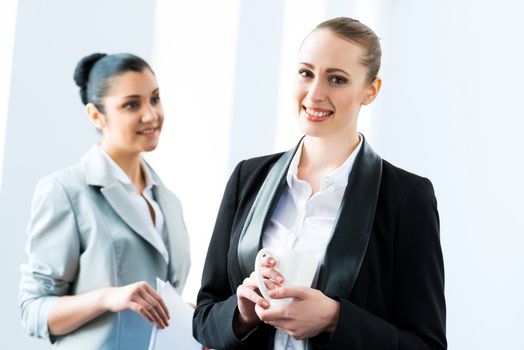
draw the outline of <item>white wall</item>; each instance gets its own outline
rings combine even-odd
[[[383,88],[377,102],[362,111],[361,127],[376,150],[386,159],[399,166],[430,178],[436,191],[441,219],[441,237],[445,260],[449,349],[523,349],[520,333],[524,326],[524,283],[521,278],[524,270],[524,225],[522,219],[524,193],[522,156],[524,123],[521,110],[524,52],[524,2],[513,0],[486,3],[470,0],[444,0],[437,2],[411,0],[395,1],[296,0],[260,2],[202,0],[184,3],[159,0],[134,2],[130,9],[127,1],[93,3],[20,0],[14,55],[9,115],[7,126],[3,180],[0,197],[1,246],[0,263],[5,271],[6,284],[0,293],[10,323],[0,331],[16,349],[37,349],[19,327],[16,300],[19,264],[22,259],[31,193],[38,177],[75,162],[96,136],[85,118],[71,76],[78,57],[93,51],[132,51],[151,60],[159,78],[167,119],[160,147],[149,157],[165,181],[182,198],[192,241],[193,268],[183,297],[193,301],[199,284],[201,268],[223,188],[234,164],[242,158],[286,149],[295,143],[299,135],[289,112],[294,56],[300,40],[319,21],[336,16],[357,17],[377,30],[383,46]]]
[[[480,2],[476,1],[452,1],[426,2],[412,0],[397,3],[382,17],[387,26],[381,35],[384,43],[384,85],[378,109],[373,117],[374,144],[384,157],[400,166],[429,177],[435,186],[441,219],[441,237],[445,261],[448,316],[448,338],[451,349],[524,349],[521,333],[524,328],[524,253],[524,224],[522,220],[524,191],[522,153],[524,149],[521,86],[524,76],[524,47],[522,43],[524,32],[524,3],[520,1]]]
[[[0,32],[2,36],[0,42],[0,52],[2,53],[0,56],[0,189],[2,185],[3,156],[4,154],[4,142],[8,108],[9,96],[9,90],[11,79],[12,58],[13,54],[14,36],[16,20],[17,0],[7,0],[0,2]]]

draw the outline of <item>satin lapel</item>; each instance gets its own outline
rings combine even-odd
[[[187,236],[187,231],[182,216],[182,211],[175,197],[162,185],[158,185],[154,187],[155,189],[156,199],[163,213],[167,229],[169,240],[169,253],[171,264],[171,274],[176,271],[176,266],[181,266],[190,259],[189,254],[189,246]],[[181,281],[175,281],[174,285],[178,285]],[[175,274],[175,278],[179,275]]]
[[[128,195],[122,184],[117,183],[110,186],[101,188],[101,192],[111,206],[124,222],[130,226],[132,230],[157,249],[164,258],[165,260],[167,257],[167,253],[163,243],[161,241],[161,237],[153,229],[148,227],[138,211],[129,201]]]
[[[381,179],[382,169],[382,160],[364,139],[361,151],[351,172],[338,215],[336,224],[330,241],[326,250],[325,257],[320,270],[317,288],[329,296],[345,296],[350,293],[357,277],[366,251],[373,224]]]
[[[238,246],[238,258],[241,271],[244,276],[249,276],[253,270],[256,256],[261,244],[261,236],[266,223],[270,216],[286,183],[286,177],[287,171],[300,142],[295,148],[284,153],[273,166],[265,179],[249,212],[240,235]]]

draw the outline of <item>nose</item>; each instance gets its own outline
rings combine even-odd
[[[146,123],[156,121],[160,116],[160,111],[156,108],[150,104],[147,104],[147,105],[142,116],[142,122]]]
[[[311,102],[316,103],[323,102],[326,98],[326,86],[319,78],[312,80],[308,90],[307,96]]]

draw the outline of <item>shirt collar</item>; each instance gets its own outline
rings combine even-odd
[[[320,184],[320,191],[335,191],[347,187],[349,175],[353,167],[356,158],[361,148],[363,142],[363,138],[359,133],[359,142],[357,146],[344,162],[344,163],[323,178]],[[289,187],[293,189],[293,185],[299,182],[303,182],[303,180],[298,179],[297,175],[298,171],[298,166],[302,151],[304,141],[302,140],[291,162],[288,170],[286,179]]]
[[[103,147],[98,146],[101,152],[106,160],[110,166],[111,171],[113,175],[117,178],[117,180],[124,184],[124,185],[134,187],[131,181],[127,175],[120,167],[102,148]],[[155,180],[151,175],[150,171],[147,164],[141,159],[141,166],[144,172],[145,178],[145,184],[144,191],[150,190],[153,186],[157,184]]]

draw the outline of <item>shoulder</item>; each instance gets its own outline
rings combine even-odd
[[[252,158],[244,160],[238,163],[234,170],[230,181],[235,178],[238,184],[241,188],[246,187],[259,187],[273,166],[283,154],[283,152]]]
[[[241,161],[237,166],[238,170],[241,174],[247,174],[264,172],[268,172],[274,164],[283,154],[283,152],[267,155],[252,158]]]
[[[54,194],[61,192],[72,195],[81,191],[87,186],[86,184],[82,166],[78,164],[55,172],[51,173],[39,180],[35,190],[35,195],[40,194]]]
[[[383,164],[381,186],[381,194],[382,198],[399,206],[403,206],[408,199],[413,199],[424,200],[434,202],[435,198],[433,186],[431,182],[428,178],[409,172],[394,165],[383,159]]]

